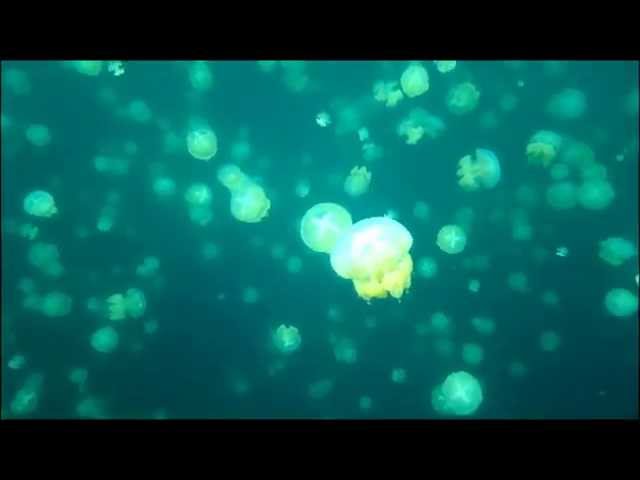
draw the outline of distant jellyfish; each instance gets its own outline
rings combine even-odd
[[[578,190],[573,182],[567,181],[561,181],[551,184],[546,191],[546,199],[548,204],[555,210],[566,210],[574,208],[577,203]]]
[[[543,351],[547,352],[551,352],[555,351],[559,348],[561,341],[560,337],[556,331],[550,330],[545,330],[540,336],[540,346]]]
[[[27,141],[33,146],[42,148],[43,147],[48,146],[51,142],[52,137],[49,129],[46,125],[38,124],[31,124],[26,128],[25,134]]]
[[[232,192],[231,198],[230,209],[233,216],[239,221],[247,223],[256,223],[261,221],[267,216],[271,206],[271,202],[262,187],[256,184],[252,184],[241,190],[236,190]]]
[[[436,276],[438,272],[438,267],[437,263],[435,259],[431,257],[423,257],[417,260],[416,270],[419,275],[424,278],[432,278]]]
[[[128,316],[132,318],[138,318],[142,316],[146,310],[146,298],[144,294],[140,289],[135,288],[131,288],[126,291],[125,299],[126,311]]]
[[[396,133],[400,136],[405,138],[405,143],[409,145],[415,145],[424,137],[431,139],[436,139],[442,135],[446,128],[444,121],[440,118],[421,108],[414,108],[409,113],[396,127]]]
[[[388,82],[381,81],[374,83],[373,90],[373,95],[375,100],[382,103],[387,107],[391,108],[397,106],[404,97],[404,94],[397,81]]]
[[[152,335],[156,333],[158,330],[159,326],[158,322],[154,319],[150,319],[152,320],[148,320],[143,323],[143,327],[144,333],[148,335]]]
[[[456,85],[451,88],[448,93],[446,99],[447,106],[450,112],[459,115],[468,114],[476,108],[479,100],[480,94],[476,86],[469,82],[465,82]]]
[[[36,242],[30,246],[28,253],[28,262],[48,276],[55,277],[59,277],[64,273],[64,269],[60,262],[60,258],[59,251],[56,245],[42,242]]]
[[[528,372],[527,368],[522,362],[518,361],[514,361],[509,364],[509,373],[511,377],[516,378],[521,378],[525,376]]]
[[[468,191],[472,191],[480,189],[489,189],[494,188],[501,178],[501,170],[499,161],[495,153],[488,149],[477,148],[475,152],[475,158],[468,154],[459,161],[458,166],[457,174],[460,178],[458,182],[461,187]]]
[[[203,92],[209,90],[213,85],[213,75],[207,61],[193,61],[189,66],[188,72],[190,84],[196,91]]]
[[[276,348],[281,352],[285,354],[291,353],[299,349],[301,342],[299,331],[296,327],[282,324],[278,327],[273,335],[273,341]]]
[[[406,383],[407,378],[407,374],[405,369],[401,368],[394,368],[391,372],[391,380],[393,383],[400,384]]]
[[[569,88],[561,91],[551,97],[546,106],[547,113],[558,119],[569,120],[578,119],[585,113],[587,106],[585,93],[577,89]]]
[[[605,306],[608,312],[613,315],[619,317],[624,317],[634,315],[638,310],[638,296],[626,289],[620,288],[613,288],[606,293],[605,300]]]
[[[464,362],[470,365],[478,365],[483,361],[484,357],[484,349],[479,344],[473,343],[465,343],[462,347],[462,357]]]
[[[220,254],[220,250],[219,246],[215,244],[210,242],[206,242],[206,243],[202,245],[201,254],[204,260],[209,261],[218,258]]]
[[[310,384],[307,391],[309,397],[315,400],[321,400],[325,398],[332,392],[334,385],[334,381],[331,379],[322,379],[317,381]]]
[[[436,243],[441,250],[449,254],[457,254],[463,251],[466,245],[466,235],[462,228],[456,225],[445,225],[439,230]]]
[[[577,194],[577,200],[582,207],[589,210],[602,210],[608,207],[615,198],[615,192],[611,184],[607,181],[603,179],[594,179],[583,182],[578,189]]]
[[[34,216],[47,218],[55,215],[58,211],[53,196],[48,192],[40,190],[36,190],[29,193],[24,199],[23,206],[26,213]]]
[[[355,166],[345,180],[344,185],[344,189],[346,193],[353,197],[361,196],[368,191],[371,180],[371,174],[366,167],[359,167]]]
[[[541,165],[544,167],[548,167],[556,158],[563,143],[563,138],[558,134],[554,132],[545,130],[541,130],[537,132],[530,138],[526,147],[526,155],[529,163]]]
[[[403,72],[400,79],[400,82],[402,90],[407,97],[411,98],[419,96],[425,93],[429,90],[429,78],[427,70],[418,62],[412,62]]]
[[[159,176],[153,180],[153,191],[157,196],[162,197],[168,197],[174,195],[176,191],[176,186],[175,182],[172,178],[164,176]]]
[[[297,197],[301,198],[305,198],[309,195],[310,191],[310,186],[309,181],[305,179],[300,179],[302,180],[298,180],[295,186],[295,193]]]
[[[249,286],[244,289],[242,293],[242,299],[244,303],[249,304],[253,304],[258,302],[260,298],[260,293],[255,287]]]
[[[79,73],[88,76],[98,76],[101,72],[103,67],[104,61],[98,60],[79,60],[77,61],[71,61],[70,63],[73,68]]]
[[[209,205],[212,200],[212,196],[210,188],[206,184],[198,182],[193,184],[186,190],[185,195],[185,199],[188,204],[195,206]]]
[[[92,347],[97,351],[103,353],[111,353],[116,349],[119,343],[119,336],[117,332],[113,327],[107,326],[108,327],[103,327],[97,330],[91,335],[90,342]]]
[[[15,68],[3,68],[2,75],[3,86],[6,87],[7,91],[17,96],[24,96],[31,93],[32,87],[29,77],[25,71]]]
[[[218,150],[218,140],[216,134],[207,126],[193,129],[187,136],[187,147],[190,154],[197,159],[207,161],[214,157]]]
[[[217,179],[223,186],[232,192],[238,190],[243,189],[250,181],[244,172],[235,164],[224,164],[217,170]]]
[[[351,340],[343,338],[337,341],[334,346],[334,355],[338,363],[341,363],[351,365],[356,363],[358,359],[358,351],[356,346]]]
[[[373,403],[371,397],[364,395],[359,398],[359,407],[364,413],[372,409]]]
[[[143,263],[136,268],[136,274],[141,277],[151,277],[157,274],[160,266],[159,258],[152,256],[148,256],[144,258]]]
[[[441,73],[448,73],[454,70],[456,67],[457,62],[454,60],[433,60],[434,64],[436,65],[436,69]]]
[[[72,298],[68,295],[62,292],[57,291],[53,291],[46,294],[42,297],[40,309],[43,314],[49,317],[62,317],[67,315],[71,312],[73,304]]]
[[[549,307],[556,307],[559,303],[559,297],[557,293],[553,290],[545,290],[542,294],[541,299],[543,304]]]
[[[287,271],[290,273],[295,274],[299,273],[302,269],[302,260],[297,256],[290,256],[287,260],[286,265]]]
[[[343,207],[334,203],[319,203],[310,208],[303,217],[300,224],[300,236],[307,247],[316,252],[330,253],[338,240],[352,226],[352,218],[348,211]]]
[[[430,330],[435,333],[441,335],[445,335],[450,333],[452,328],[452,323],[451,319],[447,315],[442,312],[435,312],[430,318]]]
[[[507,280],[508,287],[517,292],[524,293],[529,292],[528,278],[524,272],[513,272],[508,275]]]
[[[69,381],[80,388],[84,387],[88,379],[88,370],[85,368],[77,367],[71,369],[68,375]]]
[[[481,285],[479,280],[475,279],[470,279],[468,285],[468,290],[473,293],[477,293],[479,290]]]
[[[128,104],[125,112],[128,118],[136,122],[144,124],[149,122],[152,118],[152,113],[148,105],[143,100],[139,99],[135,99]]]
[[[20,354],[14,354],[9,360],[7,364],[8,368],[12,370],[19,370],[23,368],[26,364],[26,358],[24,355]]]
[[[492,335],[495,331],[496,327],[495,322],[492,318],[486,317],[482,317],[478,316],[471,319],[471,323],[474,329],[479,333],[483,335],[488,335],[486,336]]]
[[[599,257],[607,263],[613,266],[620,266],[637,255],[637,251],[634,245],[628,240],[618,237],[610,237],[600,243]]]
[[[483,393],[479,382],[474,376],[464,371],[460,371],[449,374],[443,383],[434,389],[432,393],[432,406],[439,414],[464,416],[473,414],[479,407],[483,400]]]
[[[422,201],[417,201],[414,206],[413,211],[413,215],[420,220],[427,221],[429,217],[430,212],[430,208],[428,204]]]
[[[38,408],[41,394],[44,377],[39,373],[33,373],[27,377],[24,383],[14,396],[9,406],[9,409],[12,414],[19,417],[29,415],[35,412]]]

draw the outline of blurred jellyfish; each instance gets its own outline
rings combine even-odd
[[[211,89],[213,82],[213,77],[207,61],[194,61],[190,63],[188,71],[189,79],[191,85],[196,91],[203,92]]]
[[[94,167],[97,172],[102,173],[106,173],[112,175],[126,175],[129,171],[129,159],[124,157],[99,155],[94,158]]]
[[[371,397],[364,395],[359,398],[359,409],[365,412],[371,410],[373,403]]]
[[[583,182],[578,189],[577,194],[577,199],[579,203],[583,208],[591,210],[602,210],[608,207],[615,197],[615,192],[611,184],[607,181],[603,179],[594,179]]]
[[[576,119],[581,117],[586,110],[586,96],[582,91],[575,89],[568,88],[563,90],[558,93],[553,95],[548,102],[546,108],[547,113],[556,118],[566,120]]]
[[[530,138],[526,147],[526,155],[529,163],[542,165],[544,167],[548,167],[556,158],[563,143],[562,137],[557,133],[545,130],[541,130],[537,132]]]
[[[39,404],[44,376],[39,373],[33,373],[27,377],[24,383],[14,396],[9,406],[10,412],[16,416],[26,416],[35,412]]]
[[[128,317],[133,318],[138,318],[142,316],[146,309],[146,299],[143,292],[141,290],[134,288],[130,288],[123,294],[116,293],[107,298],[107,315],[110,320],[121,321]]]
[[[436,276],[438,272],[438,267],[437,263],[435,259],[431,257],[423,257],[418,260],[416,268],[417,272],[421,277],[426,278],[432,278]]]
[[[502,111],[508,112],[513,111],[517,106],[519,101],[518,97],[512,93],[508,92],[501,96],[499,104]]]
[[[78,73],[89,76],[97,76],[101,73],[103,66],[104,61],[98,60],[80,60],[76,61],[71,61],[70,64]]]
[[[36,147],[43,147],[48,146],[51,142],[52,137],[49,129],[46,125],[38,124],[31,124],[26,128],[25,133],[26,138],[28,142],[32,145]]]
[[[496,155],[490,150],[477,148],[475,154],[475,162],[471,155],[467,155],[459,161],[458,166],[457,174],[460,178],[458,182],[461,187],[465,190],[470,191],[481,189],[489,189],[494,188],[501,178],[501,170],[499,161]]]
[[[345,192],[351,196],[356,197],[362,195],[368,191],[371,180],[371,174],[366,167],[359,167],[355,166],[345,180],[344,187]]]
[[[624,317],[634,315],[638,309],[638,297],[629,290],[621,288],[613,288],[606,293],[605,300],[605,306],[608,312],[613,315],[619,317]]]
[[[473,293],[477,293],[479,290],[481,285],[479,280],[475,279],[471,279],[468,284],[468,290]]]
[[[323,128],[328,127],[331,123],[331,118],[328,112],[322,111],[316,115],[316,119],[315,120],[318,125]]]
[[[367,301],[373,298],[386,298],[389,294],[398,300],[410,286],[413,264],[409,251],[413,242],[411,234],[402,224],[388,217],[374,217],[358,221],[338,239],[330,255],[332,268],[341,278],[351,279],[358,295]]]
[[[111,353],[116,349],[119,343],[119,335],[113,327],[107,326],[108,327],[103,327],[97,330],[91,335],[90,340],[91,346],[97,351],[103,353]]]
[[[176,183],[172,178],[164,176],[159,176],[154,179],[152,188],[154,193],[159,197],[168,197],[174,195],[176,191]]]
[[[443,120],[421,108],[415,108],[399,123],[396,129],[396,133],[400,136],[405,138],[406,144],[415,145],[424,137],[435,139],[442,135],[445,129],[445,125]]]
[[[46,294],[41,298],[40,311],[45,315],[49,317],[62,317],[68,315],[72,309],[73,301],[70,296],[62,292],[57,291],[53,291]]]
[[[294,274],[295,274],[299,273],[302,269],[302,260],[297,256],[292,256],[287,259],[286,266],[288,272]]]
[[[478,408],[483,400],[483,395],[481,386],[477,379],[472,375],[464,371],[459,371],[449,374],[443,383],[435,388],[432,393],[432,405],[436,412],[446,415],[457,415],[461,416],[473,414]]]
[[[430,212],[430,208],[428,204],[422,201],[417,201],[414,206],[413,211],[413,215],[420,220],[427,221],[429,217]]]
[[[550,307],[554,307],[558,305],[559,303],[559,298],[558,293],[552,290],[547,290],[543,292],[541,299],[543,304]]]
[[[610,237],[600,243],[599,257],[607,263],[614,266],[619,266],[626,262],[637,255],[636,247],[629,241],[619,237]]]
[[[187,149],[192,156],[197,159],[207,161],[214,157],[218,150],[218,142],[216,134],[207,125],[190,131],[187,137]]]
[[[262,187],[256,184],[251,184],[240,190],[233,191],[231,197],[230,209],[233,216],[239,221],[247,223],[256,223],[261,221],[267,216],[270,209],[271,203]]]
[[[518,361],[514,361],[509,364],[509,373],[511,377],[516,378],[521,378],[525,376],[528,372],[527,368],[522,362]]]
[[[244,303],[248,304],[252,304],[257,303],[260,298],[260,294],[258,290],[254,287],[249,286],[244,289],[242,295],[242,299]]]
[[[508,287],[517,292],[524,293],[529,291],[528,279],[525,273],[521,272],[513,272],[508,275],[507,280]]]
[[[310,384],[307,391],[309,397],[315,400],[320,400],[327,397],[333,389],[334,385],[334,381],[330,379],[322,379],[317,381]]]
[[[107,68],[110,73],[117,77],[122,75],[125,73],[125,69],[122,61],[110,61],[108,62],[108,66]]]
[[[578,190],[573,182],[565,181],[552,183],[546,190],[546,199],[548,204],[555,210],[566,210],[574,208],[577,203]]]
[[[550,175],[553,180],[559,181],[567,179],[569,177],[570,171],[568,164],[556,162],[550,169]]]
[[[352,225],[352,218],[348,211],[343,207],[334,203],[319,203],[310,208],[303,217],[300,224],[300,236],[307,247],[316,252],[329,253],[331,252],[339,238],[349,230]]]
[[[58,277],[65,271],[59,260],[59,252],[56,245],[46,243],[38,242],[31,245],[28,252],[28,260],[30,264],[39,269],[46,275],[53,277]]]
[[[159,258],[152,256],[148,256],[144,258],[143,263],[136,268],[136,275],[143,277],[151,277],[157,274],[160,266]]]
[[[301,337],[297,328],[293,326],[287,326],[282,323],[275,331],[273,335],[273,341],[275,346],[281,353],[288,354],[293,352],[299,349],[301,342]]]
[[[453,86],[449,91],[446,98],[447,107],[452,114],[461,115],[469,113],[476,108],[479,100],[480,94],[475,85],[469,82],[465,82]]]
[[[556,351],[559,347],[561,342],[560,337],[556,331],[548,330],[541,333],[539,341],[541,349],[546,352],[551,352]]]
[[[75,411],[77,417],[87,419],[107,419],[106,408],[106,403],[102,398],[90,395],[85,397],[84,397],[76,404]]]
[[[484,349],[479,344],[473,343],[465,343],[462,347],[462,358],[464,362],[470,365],[478,365],[483,361],[484,357]]]
[[[297,197],[301,198],[305,198],[309,195],[310,191],[310,186],[309,181],[305,179],[301,179],[296,183],[295,188],[295,193]]]
[[[202,246],[201,251],[202,256],[205,260],[209,261],[219,257],[220,253],[220,249],[218,245],[210,242],[207,242]]]
[[[76,367],[71,369],[68,375],[68,378],[71,383],[78,386],[82,390],[86,384],[88,377],[88,370],[85,368]]]
[[[48,218],[54,215],[58,212],[54,198],[48,192],[40,190],[36,190],[29,193],[25,198],[23,202],[23,207],[25,212],[30,215],[40,217],[44,217]]]
[[[367,142],[362,144],[362,157],[365,161],[370,163],[383,157],[384,151],[382,147],[371,142]]]
[[[384,103],[386,107],[395,107],[404,97],[402,90],[399,86],[397,81],[388,82],[378,81],[373,85],[373,95],[375,100],[379,102]]]
[[[9,68],[5,69],[3,68],[2,76],[3,86],[6,87],[7,91],[16,96],[22,96],[30,94],[32,89],[31,82],[27,73],[22,70],[15,68]]]
[[[492,335],[495,331],[495,322],[492,318],[486,317],[474,317],[471,319],[471,323],[474,329],[479,333],[483,335],[488,335],[486,336]]]
[[[338,363],[342,363],[350,365],[356,363],[358,359],[358,351],[355,345],[351,340],[347,339],[339,339],[335,344],[333,349],[335,358]]]
[[[278,64],[278,61],[264,60],[260,60],[256,62],[259,68],[264,72],[269,73],[273,71],[274,71]]]
[[[449,60],[433,60],[434,64],[436,65],[436,69],[441,73],[448,73],[454,70],[456,67],[457,62],[454,60],[455,61]]]
[[[158,331],[159,325],[157,321],[153,319],[149,320],[148,320],[143,323],[143,327],[144,333],[148,335],[152,335],[156,333]]]
[[[19,370],[23,368],[26,364],[26,358],[24,355],[20,354],[14,354],[9,360],[7,365],[9,369],[14,370]]]
[[[144,124],[150,122],[152,117],[152,113],[148,105],[142,99],[137,99],[132,101],[127,105],[126,114],[130,119],[136,122]]]
[[[407,374],[405,369],[401,368],[395,368],[393,369],[392,369],[390,377],[392,382],[397,384],[401,384],[406,383],[407,378]]]
[[[441,250],[449,254],[457,254],[463,251],[466,245],[466,235],[462,228],[456,225],[445,225],[439,230],[436,243]]]
[[[411,98],[419,96],[425,93],[429,90],[429,77],[426,69],[418,62],[412,62],[403,72],[400,79],[400,83],[402,90],[407,97]]]
[[[445,335],[451,333],[452,324],[451,320],[447,315],[442,312],[435,312],[430,319],[430,331],[440,335]]]

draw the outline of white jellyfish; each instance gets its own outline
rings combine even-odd
[[[481,386],[477,379],[472,375],[464,371],[459,371],[449,374],[443,383],[434,389],[432,396],[432,406],[439,414],[464,416],[473,414],[479,407],[483,400],[483,394]]]
[[[101,73],[103,66],[104,61],[98,60],[80,60],[69,62],[70,66],[75,69],[78,73],[89,76],[97,76]]]
[[[302,261],[300,257],[293,255],[288,258],[286,262],[286,268],[289,273],[295,274],[299,273],[302,269]]]
[[[151,277],[157,274],[160,266],[159,258],[152,256],[148,256],[144,258],[143,263],[136,268],[136,274],[141,277]]]
[[[300,236],[307,247],[316,252],[330,253],[338,240],[352,225],[352,218],[348,211],[343,207],[334,203],[319,203],[310,208],[303,217],[300,224]]]
[[[472,191],[480,189],[490,189],[495,187],[500,180],[501,174],[500,162],[493,151],[481,148],[477,148],[475,154],[475,161],[471,155],[467,155],[459,161],[458,166],[457,174],[460,178],[458,182],[461,187],[468,191]]]
[[[36,190],[29,193],[25,198],[23,202],[23,207],[26,213],[33,216],[49,218],[58,212],[53,196],[48,192],[40,190]]]
[[[412,62],[403,72],[400,79],[402,90],[407,97],[411,98],[419,96],[425,93],[429,90],[429,78],[427,70],[418,62]]]
[[[146,309],[146,299],[143,292],[141,290],[134,288],[130,288],[124,294],[118,293],[109,296],[106,301],[107,309],[107,315],[110,320],[117,321],[122,321],[128,317],[133,318],[138,318],[142,316]]]
[[[301,342],[301,337],[297,328],[293,326],[287,326],[283,324],[278,327],[273,335],[273,340],[274,344],[279,351],[285,354],[291,353],[299,349]]]
[[[424,137],[435,139],[442,135],[445,129],[445,123],[441,118],[436,116],[421,108],[415,108],[399,123],[396,129],[396,133],[400,136],[405,138],[405,142],[409,145],[415,145]]]
[[[476,86],[469,82],[465,82],[456,85],[451,88],[448,93],[446,99],[447,106],[450,112],[460,116],[471,112],[476,108],[479,100],[480,94]]]
[[[371,181],[371,174],[366,167],[356,167],[351,170],[344,183],[344,189],[346,193],[353,197],[361,196],[368,191]]]
[[[91,346],[97,351],[103,353],[111,353],[116,349],[119,343],[119,336],[117,332],[113,327],[107,326],[108,327],[103,327],[97,330],[91,335],[90,340]]]
[[[449,254],[457,254],[463,251],[466,245],[466,235],[463,229],[456,225],[445,225],[439,230],[436,243],[441,250]]]
[[[508,287],[517,292],[524,293],[529,292],[528,278],[524,272],[513,272],[508,275],[507,280]]]
[[[216,135],[212,129],[206,126],[193,129],[187,136],[187,149],[192,156],[197,159],[207,161],[214,157],[218,150],[218,140]]]
[[[627,240],[619,237],[610,237],[600,243],[599,257],[608,264],[615,266],[620,266],[637,255],[637,252],[635,246]]]
[[[613,315],[619,317],[624,317],[634,315],[638,310],[638,296],[626,289],[620,288],[613,288],[606,293],[605,300],[605,306],[608,312]]]

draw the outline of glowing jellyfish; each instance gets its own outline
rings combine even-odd
[[[367,162],[372,162],[379,159],[383,157],[384,151],[382,147],[371,142],[367,142],[362,144],[362,158]]]
[[[483,335],[488,335],[486,336],[492,335],[495,331],[495,322],[492,318],[484,317],[474,317],[471,319],[471,323],[474,329],[479,333]]]
[[[49,129],[46,125],[38,124],[31,124],[26,128],[25,134],[27,141],[32,145],[36,147],[43,147],[48,146],[51,142],[52,137]]]
[[[638,309],[638,297],[629,290],[621,288],[613,288],[606,294],[605,301],[605,306],[608,312],[613,315],[619,317],[624,317],[634,315]]]
[[[218,150],[218,142],[216,134],[208,127],[201,127],[193,130],[187,135],[187,149],[192,156],[197,159],[207,161],[214,157]]]
[[[629,241],[619,237],[610,237],[600,243],[599,257],[607,263],[614,266],[619,266],[626,262],[630,259],[637,255],[636,247]]]
[[[230,210],[233,216],[239,221],[247,223],[256,223],[261,221],[267,216],[270,209],[271,203],[263,188],[256,184],[252,184],[243,189],[234,190],[231,196]]]
[[[373,87],[373,95],[375,100],[379,102],[384,103],[386,107],[395,107],[404,97],[402,90],[398,86],[398,82],[395,81],[391,82],[385,82],[381,81],[375,83]]]
[[[429,90],[429,77],[426,69],[420,63],[414,62],[409,65],[403,72],[400,79],[400,82],[402,90],[407,97],[411,98],[419,96],[425,93]]]
[[[459,161],[458,166],[457,174],[460,178],[458,182],[461,187],[465,190],[470,191],[481,189],[490,189],[495,187],[501,178],[501,170],[499,161],[496,155],[491,151],[486,149],[478,148],[475,153],[475,162],[471,155],[467,155]]]
[[[372,408],[373,404],[371,397],[364,395],[359,398],[359,406],[360,410],[364,411],[368,411]]]
[[[190,64],[188,72],[190,84],[197,91],[203,92],[209,90],[213,84],[213,76],[207,62],[205,61],[195,61]]]
[[[529,163],[541,165],[547,167],[555,160],[563,143],[562,137],[553,131],[542,130],[537,132],[530,138],[526,147],[526,155]]]
[[[220,255],[220,247],[217,245],[210,242],[206,242],[201,249],[201,254],[205,261],[209,261],[218,258]]]
[[[528,279],[525,273],[521,272],[513,272],[508,275],[507,280],[508,287],[517,292],[524,293],[529,291]]]
[[[126,175],[129,171],[129,159],[122,157],[115,157],[100,155],[94,157],[94,167],[96,171],[102,174],[119,175]]]
[[[457,254],[463,251],[466,245],[466,235],[463,229],[456,225],[445,225],[439,230],[436,243],[441,250],[449,254]]]
[[[33,216],[49,218],[58,212],[53,196],[46,191],[36,190],[29,193],[25,198],[23,202],[23,207],[25,212]]]
[[[31,83],[29,77],[25,71],[14,68],[10,68],[4,69],[3,67],[2,80],[4,85],[8,91],[17,96],[23,96],[31,93]]]
[[[424,137],[435,139],[442,135],[446,127],[444,122],[441,118],[436,116],[421,108],[415,108],[399,123],[396,129],[396,133],[400,136],[405,138],[405,142],[410,145],[415,145]]]
[[[441,73],[448,73],[454,70],[456,67],[457,62],[456,61],[448,60],[433,60],[434,64],[436,65],[436,69]]]
[[[426,278],[432,278],[436,276],[438,272],[438,267],[437,263],[435,259],[431,257],[423,257],[418,260],[416,267],[417,272],[421,277]]]
[[[212,200],[212,196],[211,191],[207,185],[203,183],[194,183],[186,190],[185,195],[185,199],[187,203],[193,206],[205,206],[210,204]]]
[[[407,374],[405,369],[401,368],[394,368],[391,372],[391,381],[394,383],[398,384],[402,384],[406,382],[407,378]]]
[[[159,325],[157,321],[153,319],[152,320],[148,320],[143,323],[143,327],[144,333],[148,335],[152,335],[156,333],[158,331]]]
[[[64,269],[59,260],[59,251],[56,245],[40,242],[32,244],[28,252],[28,260],[30,264],[39,269],[46,275],[53,277],[58,277],[64,273]]]
[[[543,292],[541,299],[543,304],[550,307],[554,307],[558,305],[559,303],[559,298],[558,293],[552,290],[547,290]]]
[[[260,298],[260,294],[258,290],[254,287],[249,286],[244,289],[242,293],[242,299],[244,303],[248,304],[252,304],[257,303]]]
[[[477,379],[472,375],[464,371],[459,371],[449,374],[443,383],[434,389],[432,396],[432,406],[439,414],[464,416],[473,414],[478,408],[483,400],[483,395],[481,386]]]
[[[220,167],[217,172],[217,180],[231,192],[245,188],[251,181],[237,165],[233,164],[225,164]]]
[[[14,354],[9,360],[7,365],[9,369],[14,370],[19,370],[23,368],[26,364],[26,358],[24,355],[20,354]]]
[[[302,260],[297,256],[292,256],[287,259],[286,266],[288,272],[294,274],[295,274],[299,273],[302,269]]]
[[[143,277],[151,277],[157,274],[160,266],[159,258],[152,256],[148,256],[144,258],[143,263],[136,268],[136,275]]]
[[[111,353],[116,349],[119,343],[119,336],[117,332],[113,327],[107,326],[108,327],[103,327],[97,330],[91,335],[90,340],[91,346],[97,351],[103,353]]]
[[[577,203],[577,197],[578,191],[576,187],[572,182],[566,181],[552,183],[546,190],[546,199],[548,204],[555,210],[566,210],[574,208]]]
[[[121,321],[129,317],[134,318],[138,318],[142,316],[146,309],[146,299],[143,292],[141,290],[134,288],[130,288],[123,294],[113,294],[107,298],[107,315],[110,320],[117,321]]]
[[[9,406],[10,412],[16,416],[24,416],[32,414],[38,408],[44,378],[42,374],[38,373],[29,375],[20,389],[16,393]]]
[[[320,400],[325,398],[332,392],[334,385],[334,381],[331,379],[322,379],[317,381],[310,384],[307,391],[310,398],[316,400]]]
[[[75,411],[77,417],[89,419],[107,419],[106,408],[106,404],[104,400],[95,396],[90,395],[85,397],[84,397],[76,404]]]
[[[103,66],[104,61],[94,60],[81,60],[77,61],[71,61],[70,64],[78,73],[88,76],[97,76],[101,73]]]
[[[541,349],[546,352],[551,352],[555,351],[559,348],[561,341],[560,337],[556,331],[548,330],[541,333],[539,341]]]
[[[570,89],[565,89],[558,93],[553,95],[548,102],[546,107],[547,113],[556,118],[566,120],[571,120],[579,118],[585,113],[587,107],[585,94],[580,90],[568,88]]]
[[[331,266],[341,278],[351,279],[358,295],[367,301],[373,298],[384,298],[390,295],[397,299],[401,298],[405,291],[410,287],[413,262],[409,252],[413,242],[411,234],[402,224],[388,217],[374,217],[358,221],[339,238],[331,252]]]
[[[333,248],[340,237],[349,230],[352,225],[352,218],[348,211],[343,207],[334,203],[319,203],[310,208],[303,217],[300,224],[300,236],[307,247],[316,252],[330,253]]]
[[[607,181],[603,179],[594,179],[592,180],[588,180],[582,183],[577,192],[577,199],[579,203],[583,208],[591,210],[602,210],[608,207],[615,197],[615,192],[611,184]]]
[[[278,64],[278,61],[264,60],[260,60],[256,62],[258,66],[263,72],[268,73],[274,71]]]
[[[43,314],[49,317],[62,317],[68,315],[72,309],[73,301],[71,297],[63,292],[54,291],[46,294],[42,297],[41,302],[40,309]]]
[[[442,312],[435,312],[430,319],[430,331],[440,335],[445,335],[451,332],[452,325],[451,319],[447,315]]]
[[[345,192],[351,196],[356,197],[362,195],[368,191],[371,180],[371,174],[366,167],[359,167],[355,166],[345,180],[344,187]]]
[[[127,105],[126,114],[129,118],[136,122],[144,124],[149,122],[152,117],[152,113],[148,105],[141,99],[137,99],[133,100]]]
[[[475,85],[469,82],[466,82],[456,85],[451,88],[448,93],[446,99],[447,106],[450,112],[460,116],[471,112],[476,108],[479,100],[480,94]]]
[[[283,324],[278,327],[273,335],[273,341],[276,348],[281,352],[285,354],[291,353],[299,349],[301,342],[301,337],[297,328],[293,326],[287,326]]]
[[[335,343],[334,348],[334,355],[338,363],[342,363],[350,365],[356,363],[358,359],[358,351],[355,345],[351,340],[347,339],[340,339]]]
[[[297,197],[301,198],[305,198],[309,195],[311,187],[310,186],[309,181],[305,179],[302,179],[298,181],[297,182],[294,190]]]
[[[88,379],[88,369],[84,368],[77,367],[70,370],[68,377],[69,381],[74,384],[81,388],[85,385]]]
[[[471,279],[468,284],[468,290],[473,293],[477,293],[479,290],[481,285],[479,280],[475,279]]]
[[[316,115],[316,124],[318,124],[321,128],[325,128],[331,124],[331,118],[328,112],[322,111]]]
[[[484,357],[484,349],[479,344],[473,343],[464,343],[462,349],[462,357],[464,362],[470,365],[478,365],[483,361]]]
[[[429,217],[430,212],[430,208],[428,204],[422,201],[417,201],[414,206],[413,211],[413,215],[417,218],[422,221],[427,221]]]

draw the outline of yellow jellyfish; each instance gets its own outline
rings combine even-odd
[[[541,165],[546,168],[555,160],[562,145],[563,141],[562,137],[558,134],[554,132],[543,130],[537,132],[530,138],[526,147],[526,155],[529,163]]]
[[[411,98],[419,96],[425,93],[429,90],[429,78],[427,70],[419,62],[413,62],[404,71],[401,76],[400,82],[402,90],[407,97]]]
[[[456,225],[445,225],[439,230],[436,243],[441,250],[449,254],[456,254],[462,252],[466,245],[466,235],[463,229]]]
[[[348,211],[343,207],[334,203],[319,203],[310,208],[302,218],[300,226],[300,236],[307,247],[316,252],[330,253],[338,240],[352,225],[352,218]]]
[[[282,323],[276,330],[273,335],[273,340],[274,344],[279,351],[286,354],[292,353],[300,348],[301,338],[297,328],[293,326],[286,326]]]
[[[445,125],[442,119],[421,108],[415,108],[399,123],[396,129],[396,133],[400,136],[405,138],[405,142],[410,145],[415,145],[424,137],[434,139],[440,136],[445,131]]]
[[[260,185],[252,184],[245,188],[236,190],[232,194],[230,208],[232,214],[238,221],[249,223],[255,223],[259,222],[268,215],[271,203]]]
[[[351,171],[349,176],[345,180],[344,185],[344,189],[347,194],[354,197],[362,195],[368,191],[371,180],[371,174],[366,167],[359,167],[355,166]]]
[[[437,70],[441,73],[448,73],[452,71],[456,68],[457,61],[453,60],[435,60],[433,61],[436,66]]]
[[[190,154],[197,159],[207,161],[214,157],[218,150],[218,142],[217,137],[213,130],[207,126],[202,126],[191,131],[187,136],[187,147]]]
[[[475,85],[469,82],[465,82],[454,86],[449,90],[446,101],[449,111],[457,115],[463,115],[469,113],[475,109],[479,100],[480,94]]]
[[[24,199],[23,206],[25,212],[33,216],[49,218],[58,212],[54,199],[50,193],[41,190],[37,190],[29,193]]]
[[[465,190],[470,191],[493,188],[499,181],[501,177],[501,170],[499,161],[496,155],[492,151],[485,149],[477,148],[474,162],[471,155],[467,155],[459,161],[458,166],[457,174],[460,178],[458,182],[461,187]]]
[[[384,103],[386,107],[395,107],[404,97],[402,90],[398,86],[398,82],[385,82],[381,81],[374,84],[373,91],[374,99],[379,102]]]
[[[358,221],[339,238],[330,254],[332,268],[340,277],[352,280],[357,294],[362,298],[368,301],[373,298],[384,298],[390,295],[397,299],[401,298],[406,290],[410,287],[413,262],[409,252],[413,242],[411,234],[402,224],[388,217],[373,217]]]
[[[102,70],[104,62],[99,60],[80,60],[76,61],[71,61],[70,64],[78,73],[89,76],[96,76],[100,74]]]

